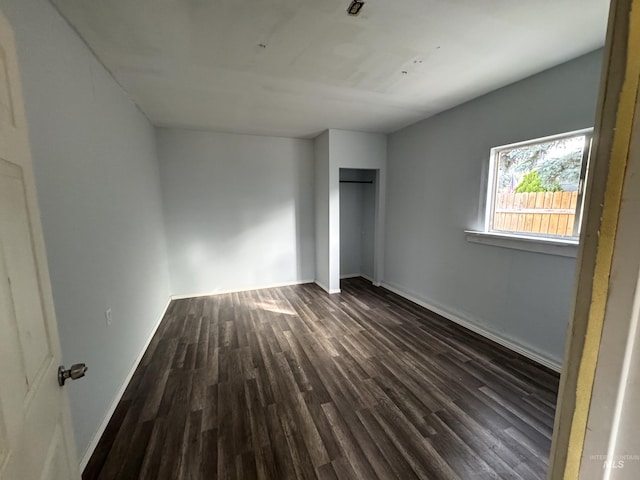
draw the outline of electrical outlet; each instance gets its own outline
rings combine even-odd
[[[109,327],[112,323],[112,313],[111,308],[108,308],[105,312],[105,317],[106,323]]]

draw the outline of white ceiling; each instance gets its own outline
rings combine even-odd
[[[357,18],[346,15],[349,0],[52,0],[155,125],[310,138],[328,127],[388,133],[490,91],[596,49],[604,44],[609,0],[368,0]]]

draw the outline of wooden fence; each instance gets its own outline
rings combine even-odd
[[[573,236],[576,208],[578,196],[578,192],[539,192],[535,193],[497,193],[492,228],[496,230],[564,236]]]

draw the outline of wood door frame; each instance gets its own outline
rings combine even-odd
[[[555,480],[580,478],[580,464],[583,453],[598,356],[608,353],[600,350],[604,323],[609,320],[607,309],[610,291],[616,280],[611,277],[614,254],[624,253],[616,249],[625,248],[615,240],[621,227],[620,218],[621,207],[624,202],[623,188],[627,180],[626,188],[640,187],[640,179],[632,177],[628,170],[631,159],[630,145],[633,132],[638,130],[636,103],[640,89],[640,0],[611,0],[607,38],[595,128],[593,151],[586,195],[585,212],[578,255],[578,273],[573,314],[568,330],[554,430],[548,479]],[[614,395],[618,387],[617,378],[610,382],[615,385]],[[600,383],[597,388],[605,387]]]

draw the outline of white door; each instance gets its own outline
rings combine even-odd
[[[64,389],[57,384],[57,372],[61,356],[35,188],[13,34],[4,16],[0,12],[0,480],[50,479],[55,480],[79,479],[79,475],[68,402]]]

